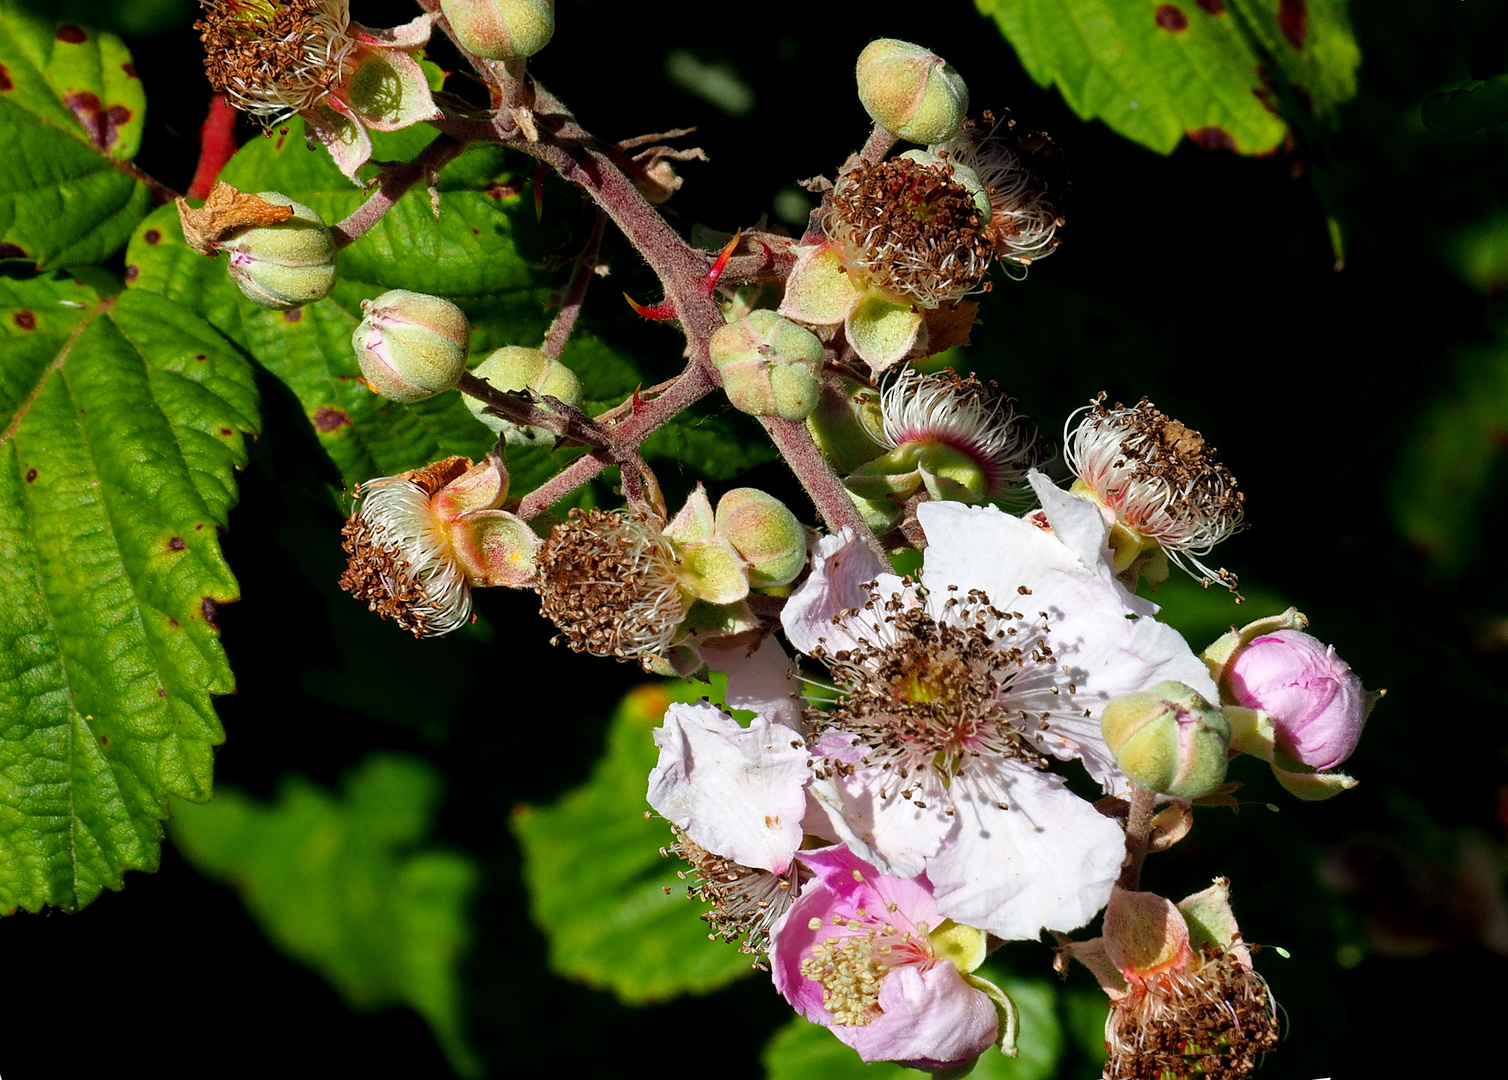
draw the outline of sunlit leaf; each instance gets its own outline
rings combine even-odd
[[[1041,85],[1056,85],[1073,111],[1087,119],[1101,119],[1120,134],[1161,153],[1168,153],[1185,137],[1207,149],[1226,148],[1250,155],[1271,151],[1282,142],[1286,128],[1277,113],[1281,91],[1291,83],[1302,106],[1331,121],[1337,105],[1354,96],[1360,53],[1350,29],[1345,0],[1185,0],[1157,3],[1147,0],[975,0],[980,11],[994,19],[1031,76]]]
[[[25,259],[43,268],[98,261],[116,251],[151,205],[147,186],[120,168],[137,154],[144,126],[145,96],[130,53],[117,36],[28,14],[13,0],[0,0],[0,145],[6,149],[0,157],[0,259]]]
[[[223,739],[210,696],[233,691],[232,676],[218,640],[215,605],[238,599],[238,586],[222,556],[218,536],[236,499],[235,470],[247,463],[244,435],[257,427],[257,398],[249,366],[211,327],[167,298],[144,292],[105,297],[73,280],[0,281],[0,566],[0,818],[0,908],[82,907],[106,887],[119,889],[126,869],[155,869],[169,793],[200,801],[211,794],[211,748]]]
[[[668,824],[656,817],[646,819],[647,778],[658,757],[651,733],[672,701],[693,700],[709,690],[706,685],[676,683],[641,687],[626,698],[609,728],[607,749],[589,781],[548,807],[519,807],[512,824],[523,849],[533,917],[550,939],[550,965],[559,973],[614,992],[624,1002],[634,1004],[662,1000],[685,992],[704,993],[752,972],[752,959],[732,945],[708,940],[706,925],[697,917],[704,908],[687,901],[686,884],[676,874],[685,864],[660,855],[660,848],[673,840]]]

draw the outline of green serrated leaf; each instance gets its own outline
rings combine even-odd
[[[472,356],[476,363],[502,344],[538,344],[548,324],[546,305],[550,290],[516,235],[521,215],[532,229],[533,208],[496,181],[507,173],[501,150],[484,146],[467,152],[440,174],[440,218],[422,187],[407,194],[373,229],[340,253],[341,280],[331,297],[291,312],[266,311],[248,301],[226,275],[224,260],[201,257],[185,245],[175,210],[161,207],[139,226],[126,253],[131,288],[155,291],[190,305],[294,391],[317,435],[347,485],[417,467],[452,453],[479,459],[492,445],[495,437],[468,412],[457,393],[410,405],[388,402],[366,389],[349,342],[363,301],[393,287],[444,295],[462,307],[472,320]],[[359,206],[364,198],[319,149],[306,148],[300,120],[293,119],[284,134],[249,142],[227,165],[220,178],[246,191],[276,190],[317,210],[328,221],[340,220]],[[649,379],[638,367],[586,332],[572,340],[561,360],[579,374],[587,400],[613,405]],[[519,495],[571,462],[581,451],[568,449],[514,466],[513,491]],[[414,129],[378,136],[378,157],[400,159],[416,154],[435,133]],[[706,450],[723,459],[733,450],[706,438],[686,443],[687,452]]]
[[[920,1080],[930,1074],[891,1063],[864,1063],[853,1049],[838,1040],[827,1028],[798,1017],[777,1031],[761,1056],[767,1080]],[[970,1076],[982,1080],[1043,1080],[1054,1075],[1063,1050],[1063,1031],[1056,1012],[1056,987],[1046,979],[1001,978],[987,966],[979,973],[997,984],[1013,998],[1021,1012],[1020,1054],[1014,1059],[1006,1057],[993,1047],[982,1055]]]
[[[460,969],[470,933],[465,909],[479,879],[475,862],[459,854],[421,845],[430,828],[442,786],[438,770],[422,759],[375,754],[344,776],[342,795],[335,796],[298,774],[285,774],[273,804],[262,803],[235,789],[222,789],[206,807],[178,805],[170,829],[172,842],[201,873],[235,887],[253,918],[278,948],[326,978],[353,1008],[365,1011],[406,1004],[426,1020],[454,1069],[464,1076],[480,1075],[482,1068],[463,1036]]]
[[[0,143],[6,150],[0,161],[0,258],[24,258],[43,268],[98,261],[116,251],[151,205],[147,186],[117,167],[135,157],[144,127],[145,95],[128,50],[116,35],[37,18],[13,0],[0,0]]]
[[[1298,87],[1320,117],[1333,119],[1336,106],[1354,95],[1360,55],[1346,15],[1346,0],[1179,0],[1160,4],[1145,0],[975,0],[980,12],[994,19],[1029,73],[1041,85],[1057,85],[1070,107],[1084,119],[1100,118],[1121,134],[1160,153],[1169,153],[1185,136],[1207,148],[1230,148],[1244,154],[1261,154],[1275,149],[1285,137],[1285,124],[1273,110],[1278,103],[1268,80],[1282,78]]]
[[[238,599],[238,588],[217,542],[236,497],[235,470],[246,463],[245,433],[256,431],[258,402],[250,368],[211,327],[172,301],[146,292],[106,298],[72,279],[0,281],[0,566],[0,772],[0,909],[81,908],[106,887],[119,888],[126,869],[155,870],[169,793],[200,801],[211,793],[211,748],[223,740],[210,695],[232,693],[233,683],[214,622],[216,605]]]
[[[643,1004],[685,993],[705,993],[751,973],[753,961],[731,944],[709,941],[699,908],[686,900],[686,884],[676,874],[684,865],[658,851],[673,838],[664,820],[645,818],[647,778],[658,757],[651,733],[672,701],[690,701],[709,693],[708,685],[677,682],[644,686],[626,697],[609,729],[607,750],[587,784],[547,807],[520,807],[511,822],[524,852],[524,878],[530,889],[532,917],[549,937],[551,967],[559,973],[614,992],[626,1004]]]

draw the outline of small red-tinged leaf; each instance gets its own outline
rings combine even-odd
[[[205,199],[213,187],[223,166],[237,151],[234,130],[237,113],[223,94],[215,94],[211,100],[207,116],[200,130],[201,149],[195,173],[186,196],[192,199]]]

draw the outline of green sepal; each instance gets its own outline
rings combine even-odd
[[[431,95],[427,77],[417,62],[401,50],[358,46],[353,55],[355,69],[347,78],[340,92],[364,126],[373,131],[393,131],[429,120],[437,119],[442,115]]]
[[[844,324],[849,343],[877,374],[894,366],[910,355],[923,349],[928,337],[923,313],[911,304],[895,302],[883,293],[871,290],[865,293],[847,315]]]
[[[860,294],[845,270],[837,250],[831,243],[825,243],[800,253],[787,281],[785,295],[779,308],[779,314],[797,321],[817,326],[830,326],[840,324],[859,301]]]

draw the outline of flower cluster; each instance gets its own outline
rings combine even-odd
[[[839,168],[800,239],[761,233],[731,285],[719,285],[743,233],[704,264],[637,196],[661,159],[697,156],[657,146],[632,159],[553,122],[549,151],[592,164],[570,173],[662,272],[666,301],[638,313],[682,324],[690,363],[680,377],[592,418],[581,411],[591,376],[559,359],[597,264],[600,228],[589,241],[545,341],[470,357],[473,313],[443,298],[397,289],[365,301],[350,345],[369,389],[402,406],[458,390],[499,443],[480,465],[458,457],[360,485],[346,532],[346,590],[420,638],[465,626],[475,589],[499,585],[533,590],[562,644],[668,675],[725,674],[725,705],[671,705],[654,737],[659,753],[646,793],[713,934],[753,955],[791,1007],[871,1060],[960,1075],[992,1046],[1015,1053],[1019,1017],[1008,995],[983,974],[992,946],[1057,933],[1064,952],[1094,969],[1112,1002],[1107,1077],[1244,1076],[1276,1042],[1275,1006],[1236,928],[1223,882],[1176,905],[1138,887],[1143,858],[1187,833],[1196,802],[1228,798],[1227,762],[1239,752],[1259,757],[1301,799],[1326,798],[1356,783],[1333,769],[1353,751],[1375,697],[1294,610],[1232,630],[1198,655],[1135,590],[1166,578],[1169,563],[1235,590],[1236,576],[1205,561],[1244,521],[1244,494],[1205,438],[1143,400],[1129,408],[1095,399],[1066,428],[1067,491],[1040,471],[1049,455],[1010,395],[927,359],[966,341],[995,264],[1016,275],[1059,247],[1065,181],[1053,141],[989,113],[970,121],[962,76],[922,46],[882,38],[858,58],[858,93],[875,126],[863,150]],[[370,31],[351,21],[344,0],[205,0],[210,81],[269,124],[299,113],[350,177],[371,154],[368,132],[430,121],[543,158],[533,102],[552,100],[524,75],[525,60],[554,34],[552,0],[452,0],[396,31]],[[204,254],[231,253],[229,273],[256,303],[283,310],[322,299],[336,286],[336,254],[391,205],[387,186],[334,230],[286,196],[218,190],[199,210],[180,204],[186,234]],[[774,496],[745,486],[711,497],[698,483],[673,516],[640,449],[654,430],[711,391],[764,425],[821,512],[827,530],[812,530]],[[414,56],[435,24],[453,37],[493,90],[490,124],[437,107]],[[507,449],[558,444],[587,451],[536,491],[509,499]],[[617,467],[625,505],[548,511],[608,466]],[[1066,938],[1105,912],[1101,938]],[[890,154],[898,137],[926,147]],[[432,161],[406,171],[434,179]]]

